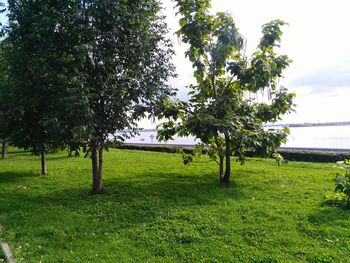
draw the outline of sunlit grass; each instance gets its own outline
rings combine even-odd
[[[21,262],[128,262],[303,262],[347,262],[350,249],[350,211],[340,208],[323,205],[323,195],[327,189],[334,189],[334,177],[333,164],[289,163],[278,168],[274,160],[260,159],[249,159],[244,167],[233,163],[233,184],[229,187],[219,187],[217,177],[218,169],[215,163],[183,165],[180,155],[149,152],[112,150],[105,154],[104,195],[90,195],[90,160],[82,158],[68,158],[66,152],[48,156],[49,175],[45,177],[40,176],[40,159],[23,152],[10,153],[8,160],[0,161],[0,237],[9,243],[17,260]]]

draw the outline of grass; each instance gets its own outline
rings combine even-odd
[[[9,243],[18,262],[107,262],[338,262],[349,262],[350,242],[350,212],[345,209],[324,205],[323,196],[326,190],[334,188],[334,177],[333,164],[289,163],[278,168],[274,160],[258,159],[249,159],[244,167],[233,162],[233,184],[229,187],[220,187],[217,182],[217,167],[214,163],[183,165],[180,155],[138,151],[112,150],[105,156],[104,184],[105,193],[101,195],[90,195],[90,160],[81,158],[67,158],[65,152],[48,156],[49,175],[45,177],[39,175],[40,165],[39,159],[23,152],[10,152],[8,160],[0,161],[0,237]]]

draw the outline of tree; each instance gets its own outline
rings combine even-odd
[[[64,146],[64,140],[65,130],[60,121],[65,110],[65,104],[63,98],[67,97],[67,87],[71,86],[72,79],[69,79],[70,66],[74,58],[71,54],[70,40],[65,32],[57,29],[62,25],[68,25],[70,21],[66,21],[71,15],[76,13],[72,1],[50,1],[8,0],[8,15],[9,23],[6,29],[6,39],[5,58],[8,65],[8,88],[6,94],[7,103],[11,106],[11,111],[6,120],[12,131],[12,143],[17,146],[33,153],[41,155],[41,166],[42,174],[47,174],[46,158],[45,156],[48,151]]]
[[[9,132],[8,125],[7,126],[5,115],[8,109],[6,104],[6,100],[4,99],[4,95],[7,84],[7,66],[6,61],[4,58],[4,42],[3,40],[0,44],[0,140],[2,145],[1,149],[1,153],[2,159],[6,159],[7,157],[7,153]],[[6,10],[5,6],[1,1],[0,6],[0,14],[4,13]],[[2,29],[1,31],[0,35],[3,36],[3,34]],[[2,24],[0,22],[0,27],[2,28]]]
[[[92,163],[93,192],[98,193],[102,192],[103,152],[107,146],[106,142],[112,135],[116,141],[121,141],[129,134],[115,135],[115,134],[129,128],[131,134],[137,130],[137,121],[148,113],[154,112],[156,102],[173,94],[173,90],[166,84],[169,77],[173,76],[173,66],[170,60],[173,54],[171,42],[166,38],[167,28],[163,17],[158,14],[161,9],[160,3],[155,0],[128,0],[118,1],[110,0],[98,1],[86,0],[80,2],[80,14],[76,22],[78,38],[75,55],[79,64],[78,71],[79,80],[81,84],[80,88],[70,90],[68,110],[68,122],[73,132],[74,137],[70,144],[73,149],[77,149],[81,147],[86,154],[91,157]]]
[[[7,157],[8,138],[9,138],[10,131],[9,131],[5,116],[8,111],[8,108],[5,97],[5,93],[7,82],[6,65],[6,61],[4,60],[3,51],[3,43],[0,43],[0,140],[2,145],[1,148],[1,153],[2,159],[6,159]]]
[[[0,140],[2,145],[1,146],[1,157],[2,159],[6,159],[7,158],[8,148],[8,143],[9,133],[5,117],[4,118],[4,113],[1,109],[0,112]],[[2,104],[2,99],[0,98],[1,107],[5,104]],[[1,95],[0,96],[1,97],[2,97]]]
[[[16,128],[13,138],[14,144],[36,153],[41,153],[43,162],[43,173],[46,173],[45,154],[49,150],[68,145],[71,151],[81,149],[92,159],[93,191],[99,194],[102,190],[103,151],[106,146],[106,141],[118,131],[129,129],[133,132],[114,137],[119,141],[137,130],[137,121],[149,112],[153,112],[157,101],[174,93],[166,83],[169,77],[173,76],[173,66],[170,61],[173,54],[169,40],[165,36],[168,30],[159,13],[161,6],[157,0],[125,0],[119,1],[105,0],[101,1],[85,0],[49,1],[9,0],[9,24],[7,32],[10,45],[6,53],[9,65],[10,93],[14,106],[11,122]]]
[[[247,151],[257,151],[271,155],[286,138],[288,130],[263,130],[263,123],[277,121],[282,115],[291,111],[293,106],[292,100],[295,95],[283,87],[277,88],[278,81],[282,76],[282,72],[289,65],[290,61],[286,55],[277,55],[275,51],[281,40],[283,21],[275,20],[263,26],[263,36],[255,53],[249,59],[244,53],[244,39],[239,33],[233,19],[229,14],[220,12],[214,16],[209,13],[210,1],[204,0],[175,0],[181,14],[179,35],[184,43],[189,45],[186,55],[193,64],[196,85],[190,85],[190,98],[189,102],[175,101],[164,101],[160,108],[159,117],[169,119],[159,126],[158,138],[165,140],[172,138],[175,133],[183,136],[192,135],[201,140],[211,158],[219,164],[219,177],[221,183],[228,183],[231,175],[231,155],[235,155],[243,165]],[[189,164],[192,160],[192,156],[185,156],[184,161]],[[256,99],[260,93],[268,96],[262,95],[260,99]]]

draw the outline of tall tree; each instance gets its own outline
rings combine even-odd
[[[6,61],[4,58],[3,50],[4,48],[4,41],[0,43],[0,134],[1,152],[1,156],[2,160],[7,158],[7,154],[8,140],[10,136],[10,132],[6,121],[6,117],[5,117],[9,109],[6,100],[6,95],[5,97],[7,86],[7,70]]]
[[[67,14],[76,13],[72,1],[52,1],[8,0],[8,15],[9,23],[6,30],[7,37],[6,42],[5,56],[8,66],[9,87],[7,94],[8,103],[12,105],[10,116],[7,120],[12,130],[12,142],[17,146],[41,155],[41,166],[42,174],[47,174],[46,153],[51,150],[63,146],[63,135],[65,130],[59,121],[65,108],[63,99],[66,95],[67,88],[73,80],[67,78],[70,64],[73,60],[66,31],[58,30],[62,25],[66,25]]]
[[[164,22],[164,17],[160,15],[161,5],[158,0],[124,0],[120,1],[110,0],[99,1],[85,0],[80,2],[80,14],[76,24],[79,29],[79,44],[76,48],[76,56],[79,61],[79,75],[82,87],[70,90],[69,100],[71,100],[69,122],[74,136],[72,148],[81,146],[84,151],[91,157],[92,165],[93,192],[99,194],[102,190],[103,152],[106,147],[106,141],[117,133],[127,129],[133,131],[137,131],[137,121],[154,111],[156,102],[173,94],[173,90],[166,84],[169,77],[173,76],[173,66],[170,60],[173,54],[171,42],[166,38],[167,28]],[[127,134],[115,136],[115,140],[122,140]]]
[[[9,64],[9,75],[11,90],[11,97],[15,106],[11,120],[16,128],[13,141],[16,145],[42,155],[43,173],[46,173],[45,154],[48,150],[67,145],[73,150],[82,149],[92,159],[93,181],[93,192],[98,193],[102,192],[103,152],[108,138],[125,129],[136,131],[137,121],[149,112],[153,112],[157,101],[174,93],[166,83],[169,77],[173,76],[173,66],[170,61],[173,54],[171,42],[166,38],[167,28],[163,17],[159,14],[161,10],[160,2],[156,0],[123,0],[119,1],[109,0],[98,1],[88,0],[47,1],[9,0],[9,24],[7,32],[10,47],[6,53]],[[120,140],[129,134],[123,134],[114,138]]]
[[[7,64],[5,59],[4,56],[5,41],[3,39],[0,44],[0,143],[2,144],[1,149],[1,153],[2,159],[6,159],[7,155],[8,140],[9,136],[9,131],[5,116],[7,111],[8,111],[8,106],[6,102],[4,95],[6,91],[8,77],[7,76]],[[5,6],[1,1],[0,3],[0,14],[4,13],[6,10]],[[3,26],[1,22],[0,25],[1,29],[0,32],[0,36],[3,37]]]
[[[272,21],[263,26],[263,36],[255,53],[249,59],[243,50],[244,40],[239,33],[233,19],[229,14],[221,12],[214,15],[210,15],[210,0],[175,0],[181,14],[179,35],[184,43],[189,45],[186,55],[193,64],[194,76],[198,82],[194,85],[190,85],[190,102],[172,101],[164,101],[158,116],[170,119],[159,127],[158,138],[167,140],[177,133],[181,135],[192,135],[201,140],[208,149],[211,158],[218,163],[220,183],[228,183],[231,175],[231,155],[237,156],[242,165],[247,151],[257,151],[272,154],[282,142],[286,140],[287,130],[264,131],[262,123],[277,121],[283,114],[290,112],[293,106],[292,100],[295,94],[289,93],[285,87],[277,88],[278,81],[282,76],[283,70],[289,65],[290,61],[286,55],[276,55],[275,49],[281,40],[282,31],[280,29],[285,23],[279,20]],[[256,99],[260,93],[268,95],[262,97],[266,100]],[[187,156],[185,160],[188,164],[192,159]]]

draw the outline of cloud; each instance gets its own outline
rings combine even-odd
[[[332,90],[336,88],[343,87],[350,87],[350,70],[347,71],[333,68],[327,68],[329,69],[324,69],[317,71],[311,72],[292,82],[292,86],[309,86],[319,91],[323,91]]]
[[[311,87],[313,92],[317,91],[324,92],[333,91],[341,87],[345,87],[350,88],[350,61],[344,62],[336,65],[330,65],[315,69],[308,72],[293,81],[289,84],[294,87],[300,87],[307,86]]]

